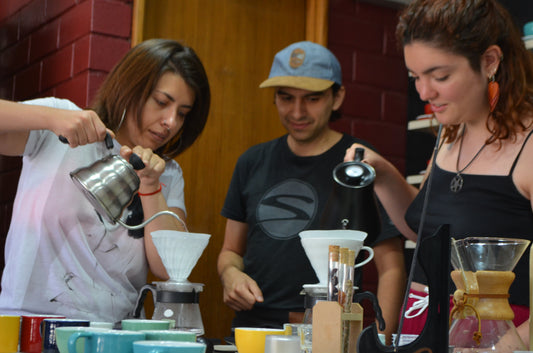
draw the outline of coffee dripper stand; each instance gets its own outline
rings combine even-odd
[[[141,288],[140,292],[133,315],[134,318],[140,318],[146,296],[151,291],[154,304],[154,311],[151,319],[156,320],[167,320],[171,321],[171,329],[185,331],[193,332],[198,336],[204,335],[204,328],[199,306],[199,293],[203,291],[204,284],[198,283],[175,282],[171,280],[169,281],[158,281],[145,285]]]
[[[133,315],[136,319],[140,317],[147,293],[151,291],[154,304],[154,312],[151,319],[162,320],[169,320],[174,323],[172,329],[193,332],[198,336],[205,334],[199,305],[199,293],[203,291],[204,284],[198,283],[191,283],[187,279],[207,245],[210,238],[210,234],[184,232],[165,230],[159,230],[151,233],[154,244],[170,278],[166,281],[159,281],[142,286]]]
[[[453,352],[459,353],[474,352],[479,353],[525,351],[525,346],[518,334],[513,322],[514,314],[508,300],[508,291],[515,277],[513,270],[530,243],[530,240],[505,238],[471,237],[458,240],[452,239],[451,254],[451,261],[454,269],[451,273],[451,277],[457,289],[454,294],[454,305],[450,315],[449,345],[454,348]]]
[[[373,167],[363,162],[364,154],[364,148],[356,148],[354,161],[339,163],[332,172],[333,186],[320,220],[320,229],[327,230],[338,229],[361,231],[367,233],[363,239],[365,244],[371,244],[376,238],[381,230],[381,219],[373,187],[376,174]],[[380,329],[384,329],[385,325],[377,299],[372,292],[354,293],[360,288],[353,286],[354,291],[352,309],[352,314],[341,314],[348,320],[352,320],[352,332],[356,333],[362,329],[362,308],[358,303],[364,299],[371,300]],[[319,302],[327,302],[328,291],[327,284],[320,283],[318,284],[304,284],[300,294],[304,296],[304,324],[313,324],[313,310]],[[313,267],[319,278],[322,271],[327,273],[327,269],[317,265],[321,261],[316,261],[308,248],[304,247],[306,254],[310,259]],[[329,311],[329,308],[321,307],[318,312]],[[331,237],[331,245],[336,242],[335,236]],[[332,322],[335,326],[338,322],[335,317]],[[336,310],[336,305],[330,308]]]
[[[304,300],[305,311],[303,323],[313,325],[312,345],[315,353],[346,352],[355,352],[356,339],[362,330],[363,316],[363,309],[359,303],[364,299],[371,300],[380,329],[384,331],[385,325],[377,299],[374,294],[368,291],[354,294],[350,305],[342,305],[336,301],[328,300],[328,263],[327,259],[328,253],[328,244],[347,248],[353,250],[356,254],[361,250],[369,251],[369,257],[355,266],[359,267],[370,261],[373,254],[368,247],[363,246],[366,233],[361,231],[349,230],[314,230],[300,232],[300,236],[304,250],[319,280],[319,284],[304,284],[301,294],[305,295]],[[352,287],[357,291],[357,287]]]
[[[338,164],[332,172],[333,186],[320,220],[320,229],[351,229],[366,232],[365,244],[371,244],[381,232],[381,218],[373,188],[373,184],[376,177],[376,173],[373,167],[363,162],[365,149],[358,147],[355,152],[354,160]],[[319,286],[306,284],[300,294],[305,295],[304,302],[305,311],[304,322],[310,324],[312,319],[312,309],[316,302],[327,300],[327,285]],[[374,307],[380,308],[375,297],[372,301]],[[317,271],[324,271],[324,269],[313,268]],[[354,286],[354,293],[359,288]]]

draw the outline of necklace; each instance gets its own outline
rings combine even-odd
[[[452,179],[450,185],[450,190],[455,193],[458,193],[462,189],[464,181],[461,173],[465,171],[474,161],[480,154],[487,144],[485,142],[474,156],[466,166],[459,170],[459,161],[462,150],[463,142],[466,126],[465,126],[462,133],[461,138],[456,165],[456,170],[457,170],[456,174]]]

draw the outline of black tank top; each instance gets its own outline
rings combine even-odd
[[[456,239],[479,236],[533,239],[533,214],[530,200],[526,199],[517,189],[512,179],[512,175],[521,153],[532,132],[530,132],[526,138],[507,176],[461,174],[465,183],[461,190],[455,193],[450,190],[450,183],[456,173],[446,171],[435,165],[422,237],[430,235],[442,224],[450,224],[450,235]],[[510,303],[529,306],[529,252],[526,251],[514,270],[516,277],[510,289]],[[407,223],[417,234],[427,182],[407,210],[405,217]],[[426,283],[423,273],[417,264],[413,280],[417,282]]]

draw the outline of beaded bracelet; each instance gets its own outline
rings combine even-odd
[[[138,192],[138,195],[141,196],[151,196],[156,194],[162,191],[162,184],[160,183],[159,187],[156,191],[149,193],[142,193]]]

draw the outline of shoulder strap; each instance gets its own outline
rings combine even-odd
[[[525,145],[532,134],[533,132],[533,128],[528,134],[525,139],[518,154],[515,159],[511,168],[509,175],[512,176],[514,170],[520,156],[523,150]]]

